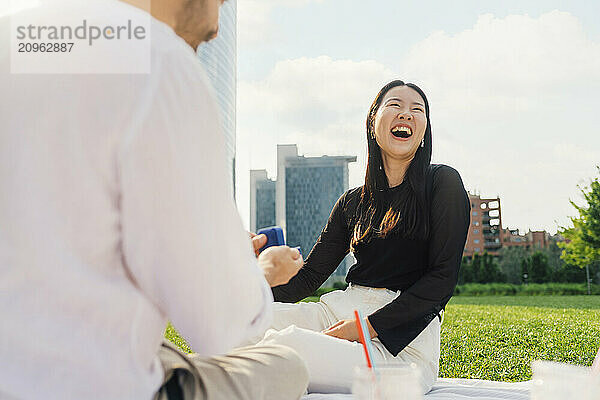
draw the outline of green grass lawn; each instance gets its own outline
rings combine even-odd
[[[192,353],[192,350],[188,343],[182,338],[169,322],[165,331],[165,338],[166,338],[176,345],[182,350],[188,353]]]
[[[530,361],[538,359],[590,366],[600,346],[600,296],[487,296],[475,297],[459,296],[453,298],[447,307],[442,331],[441,342],[440,376],[450,378],[473,378],[500,381],[521,381],[531,379]],[[189,353],[189,347],[170,325],[164,335]]]
[[[451,299],[450,305],[483,305],[506,306],[517,306],[536,307],[549,308],[572,309],[585,309],[596,310],[600,309],[600,296],[591,296],[580,295],[576,296],[478,296],[474,297],[466,296],[456,296]]]
[[[501,381],[523,381],[531,378],[531,361],[538,359],[590,366],[600,345],[600,296],[537,296],[525,297],[503,296],[465,297],[460,296],[452,299],[448,306],[442,330],[441,347],[440,376],[451,378],[474,378]]]

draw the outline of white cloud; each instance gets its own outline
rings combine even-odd
[[[365,157],[364,123],[370,104],[380,87],[393,77],[393,71],[374,61],[334,60],[323,55],[322,57],[280,61],[264,80],[249,82],[240,82],[238,86],[238,141],[237,145],[238,175],[238,203],[243,217],[247,220],[248,169],[267,168],[272,176],[276,174],[276,143],[298,143],[300,154],[319,156],[324,154],[333,155],[356,155],[360,158],[351,168],[351,176],[360,176]]]
[[[520,15],[511,15],[499,20],[490,14],[480,16],[473,28],[452,36],[438,31],[412,47],[400,69],[407,76],[416,76],[437,94],[441,106],[451,106],[459,100],[466,102],[469,110],[473,115],[486,117],[509,111],[527,111],[549,101],[554,101],[575,87],[600,87],[600,44],[589,40],[577,18],[566,12],[553,11],[536,18]]]
[[[323,129],[324,125],[333,124],[365,114],[370,104],[368,99],[376,94],[378,87],[393,75],[390,70],[374,61],[333,60],[325,56],[314,58],[304,58],[282,61],[277,64],[266,79],[258,82],[242,82],[239,87],[240,97],[248,101],[247,106],[254,112],[255,105],[260,103],[263,112],[288,129],[293,128],[310,130]],[[242,117],[247,110],[246,103],[241,103],[240,113]]]
[[[556,230],[555,220],[564,225],[572,211],[568,199],[577,197],[577,183],[595,173],[594,164],[600,162],[600,103],[597,94],[600,90],[600,44],[590,40],[575,17],[565,12],[553,11],[536,18],[520,15],[497,18],[489,14],[481,15],[472,28],[454,35],[437,32],[415,44],[394,69],[375,61],[333,60],[329,57],[303,58],[279,62],[265,79],[253,82],[241,82],[239,87],[238,148],[241,174],[247,174],[247,169],[268,167],[270,174],[275,174],[275,143],[298,143],[301,152],[311,155],[332,154],[357,154],[360,161],[351,168],[351,184],[361,184],[364,167],[364,121],[369,105],[379,88],[388,80],[397,77],[418,83],[429,97],[434,135],[434,160],[455,166],[461,173],[468,189],[477,189],[484,195],[500,195],[502,199],[503,223],[511,227]],[[247,198],[247,185],[238,186],[238,193]],[[247,207],[240,196],[240,208]]]
[[[266,41],[272,41],[276,35],[273,35],[273,25],[270,16],[273,9],[277,7],[299,7],[310,3],[321,2],[324,0],[238,0],[237,5],[238,27],[238,43],[242,46],[247,46]]]
[[[553,11],[536,18],[519,15],[511,15],[501,19],[488,14],[480,16],[473,28],[451,36],[439,31],[415,45],[408,54],[400,68],[404,76],[410,76],[422,84],[432,103],[432,118],[436,135],[436,159],[448,162],[459,168],[468,187],[480,189],[484,195],[501,195],[503,206],[503,223],[523,229],[556,229],[555,220],[560,224],[567,223],[566,216],[573,213],[567,199],[577,196],[576,184],[583,178],[594,174],[594,163],[600,163],[600,119],[595,111],[600,105],[596,94],[600,88],[600,44],[590,41],[576,17],[564,12]]]

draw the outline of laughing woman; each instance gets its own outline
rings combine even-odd
[[[364,186],[345,192],[336,203],[325,227],[300,272],[286,284],[272,289],[276,302],[274,323],[263,339],[263,343],[280,343],[294,348],[306,360],[310,376],[309,390],[317,392],[349,392],[354,366],[364,364],[364,356],[353,317],[354,308],[362,311],[373,340],[375,363],[413,362],[420,367],[422,392],[428,392],[438,376],[440,349],[440,327],[444,309],[454,291],[470,219],[470,204],[459,173],[451,167],[431,164],[432,140],[429,105],[425,94],[416,85],[396,80],[389,83],[378,93],[370,108],[367,119],[368,162]],[[347,273],[348,289],[325,294],[318,303],[295,303],[316,290],[334,271],[346,254],[351,250],[357,261]]]

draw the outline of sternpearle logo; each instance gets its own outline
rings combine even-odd
[[[30,7],[11,14],[11,73],[81,73],[150,73],[150,14],[142,9],[117,0],[44,0]],[[146,11],[151,7],[148,0]]]

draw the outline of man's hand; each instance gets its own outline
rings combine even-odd
[[[344,320],[341,320],[336,323],[322,332],[323,333],[330,336],[351,341],[359,341],[358,329],[356,325],[356,321],[353,319],[348,319]],[[373,338],[377,336],[376,332],[371,325],[367,317],[365,321],[369,331],[370,337]]]
[[[303,259],[298,250],[285,246],[274,246],[266,249],[258,256],[258,264],[262,269],[266,279],[271,287],[277,286],[288,283],[291,278],[296,275],[299,270],[303,265]]]
[[[255,233],[249,232],[250,238],[251,238],[252,244],[255,254],[257,258],[260,253],[260,249],[267,244],[267,236],[263,234],[257,235]]]

